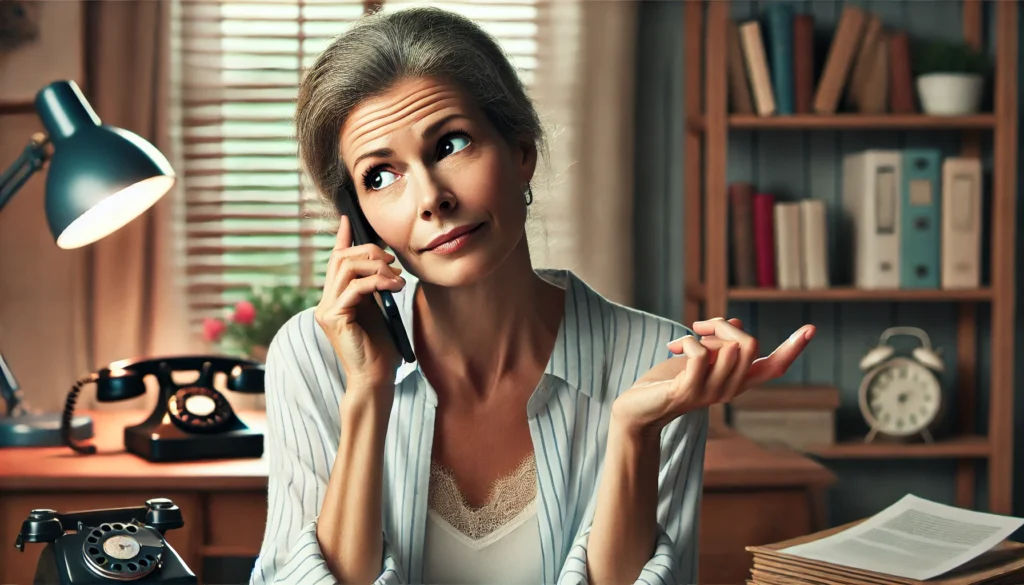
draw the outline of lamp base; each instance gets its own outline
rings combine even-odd
[[[61,436],[61,423],[62,415],[58,413],[44,413],[23,415],[12,417],[0,418],[0,448],[19,447],[57,447],[65,444]],[[87,416],[76,416],[72,419],[71,430],[72,437],[77,440],[85,440],[93,437],[93,427],[91,418]]]

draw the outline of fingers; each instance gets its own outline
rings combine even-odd
[[[741,320],[737,318],[731,318],[726,321],[742,331],[743,325]],[[695,330],[701,336],[701,340],[713,340],[718,338],[713,332],[706,334],[700,332]],[[702,323],[707,323],[705,322],[699,322]]]
[[[364,262],[372,261],[385,266],[395,261],[395,256],[386,252],[375,244],[367,244],[351,247],[351,228],[348,217],[343,215],[340,222],[335,245],[331,252],[326,271],[323,297],[331,304],[341,293],[352,278],[358,276],[366,276],[373,273],[390,274],[400,274],[402,269],[395,267],[389,267],[388,271],[378,266],[372,267]],[[362,262],[357,269],[355,266],[345,269],[346,261],[352,259]]]
[[[387,257],[379,258],[348,257],[342,260],[337,277],[329,289],[325,284],[325,296],[330,294],[331,298],[339,298],[352,282],[357,279],[374,275],[379,275],[388,279],[397,278],[401,271],[399,268],[390,266]]]
[[[698,321],[693,324],[693,331],[702,336],[713,336],[727,340],[740,342],[746,339],[755,339],[738,326],[733,322],[739,320],[733,319],[727,320],[720,317],[705,321]]]
[[[812,325],[805,325],[796,331],[771,354],[752,363],[745,382],[749,385],[760,384],[779,377],[785,373],[816,333],[816,328]]]
[[[705,389],[709,394],[709,398],[714,402],[726,401],[730,399],[727,382],[735,367],[739,358],[739,343],[726,341],[722,343],[716,352],[717,356],[705,380]]]
[[[341,256],[343,251],[351,247],[351,227],[347,216],[342,215],[336,236],[336,240],[329,260],[325,278],[325,283],[332,283],[341,262],[334,259]]]
[[[688,357],[685,369],[672,386],[673,391],[672,404],[678,408],[688,406],[686,402],[697,401],[702,401],[700,396],[695,396],[694,392],[700,392],[704,386],[704,379],[707,372],[707,358],[708,350],[703,346],[692,336],[685,336],[681,341],[683,352]]]
[[[376,273],[364,277],[353,279],[341,293],[333,308],[339,312],[356,308],[364,298],[379,290],[388,290],[394,292],[400,291],[405,286],[405,280],[397,276],[387,276],[383,274]]]

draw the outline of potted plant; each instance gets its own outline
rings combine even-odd
[[[217,344],[228,353],[239,354],[265,363],[269,344],[280,328],[293,316],[319,302],[320,293],[318,289],[287,286],[274,286],[276,287],[255,288],[248,294],[246,299],[236,303],[228,315],[221,319],[209,317],[203,320],[203,335],[207,342]]]
[[[965,43],[933,40],[920,43],[915,52],[916,85],[922,108],[925,113],[935,115],[961,115],[979,112],[984,89],[984,84],[990,65],[988,56]]]

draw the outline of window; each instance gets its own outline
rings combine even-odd
[[[225,308],[243,297],[252,285],[319,285],[335,237],[311,186],[300,176],[293,125],[294,101],[303,67],[364,12],[366,3],[340,0],[185,0],[178,15],[183,161],[181,172],[186,195],[187,270],[192,322],[198,325],[204,316],[220,316]],[[397,1],[383,3],[383,10],[394,10],[418,4],[430,4],[457,11],[478,21],[501,42],[529,85],[538,67],[536,0],[505,0],[501,2],[421,2]]]

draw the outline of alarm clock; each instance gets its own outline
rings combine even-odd
[[[929,430],[937,420],[943,407],[942,389],[938,374],[944,370],[944,364],[939,355],[940,351],[933,349],[928,334],[921,329],[913,327],[893,327],[883,331],[878,345],[870,350],[860,361],[860,367],[865,373],[859,388],[859,399],[860,411],[870,429],[864,442],[872,442],[878,434],[890,439],[903,440],[919,435],[927,442],[933,441]],[[918,338],[922,345],[913,349],[910,357],[894,356],[895,349],[887,342],[896,335],[908,335]]]

